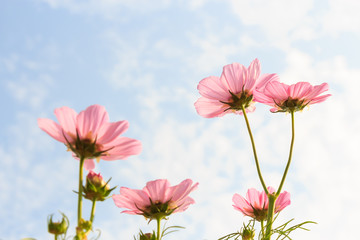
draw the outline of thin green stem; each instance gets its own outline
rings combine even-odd
[[[294,111],[291,111],[291,117],[292,131],[292,135],[290,147],[289,155],[287,164],[281,181],[277,191],[276,194],[277,197],[280,193],[286,178],[289,168],[291,163],[293,150],[295,136],[295,132],[294,115]]]
[[[252,133],[250,126],[245,109],[243,105],[241,106],[242,110],[245,120],[247,128],[250,138],[252,146],[254,158],[255,158],[255,162],[257,170],[258,175],[263,188],[266,194],[269,194],[265,183],[262,176],[258,159],[256,149],[255,144]]]
[[[77,217],[78,221],[78,227],[79,227],[82,216],[82,198],[83,186],[82,182],[83,178],[83,167],[85,159],[82,157],[80,158],[79,171],[79,178],[78,195],[78,219]]]
[[[264,229],[264,220],[261,220],[261,231],[263,237],[265,232]]]
[[[267,219],[266,232],[264,238],[264,240],[269,240],[271,239],[272,229],[273,219],[275,207],[275,203],[277,198],[277,196],[273,194],[268,194],[268,198],[269,202],[268,207],[268,212]]]
[[[93,221],[95,213],[96,203],[96,199],[93,199],[92,202],[92,206],[91,210],[90,219],[91,225],[93,222]]]
[[[161,223],[161,218],[157,218],[156,221],[157,219],[157,240],[161,240],[161,232],[160,229],[161,231],[160,227],[161,229],[160,221]]]

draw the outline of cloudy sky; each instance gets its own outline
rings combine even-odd
[[[360,40],[360,2],[356,0],[271,0],[83,0],[0,0],[0,89],[2,116],[0,120],[0,239],[8,240],[32,237],[39,240],[52,238],[47,232],[46,219],[49,214],[55,213],[55,220],[63,212],[69,216],[71,222],[70,235],[74,233],[77,199],[72,190],[77,189],[78,162],[73,159],[63,144],[57,142],[37,127],[37,117],[55,118],[53,112],[56,107],[69,106],[79,112],[92,104],[105,105],[111,121],[128,120],[131,126],[124,136],[139,139],[143,145],[142,153],[125,161],[101,162],[95,168],[115,185],[140,189],[150,180],[167,177],[173,185],[189,177],[200,185],[191,195],[197,202],[185,212],[172,215],[167,225],[180,225],[187,228],[169,236],[166,240],[213,240],[239,229],[247,219],[232,208],[233,193],[245,194],[249,187],[261,188],[255,169],[250,143],[243,117],[230,115],[221,118],[205,119],[197,115],[193,104],[199,96],[196,87],[200,80],[211,75],[219,76],[224,65],[235,62],[248,66],[253,59],[259,58],[264,73],[278,73],[282,81],[289,84],[304,80],[316,85],[328,81],[333,96],[325,102],[311,107],[295,115],[296,133],[293,163],[283,190],[291,192],[292,204],[281,213],[278,224],[293,217],[295,223],[308,220],[317,221],[318,225],[309,225],[311,232],[299,231],[292,236],[296,239],[354,239],[358,234],[360,164],[358,150],[360,142],[360,106],[357,102],[360,76],[359,44]],[[249,115],[265,180],[268,185],[278,186],[287,158],[290,138],[290,114],[270,114],[269,107],[258,104],[255,112]],[[155,227],[153,222],[148,225],[142,216],[122,215],[111,199],[98,204],[94,225],[102,231],[102,240],[129,239],[141,229],[147,231]],[[91,206],[85,203],[84,215],[88,214]]]

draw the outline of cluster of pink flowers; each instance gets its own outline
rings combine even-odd
[[[235,63],[224,66],[223,71],[220,77],[211,76],[200,81],[198,88],[201,97],[194,103],[198,114],[206,118],[220,117],[229,113],[244,114],[251,140],[259,177],[265,191],[261,192],[252,188],[248,190],[245,198],[238,194],[233,195],[234,208],[239,211],[257,221],[268,223],[266,231],[262,231],[263,239],[270,240],[271,233],[272,215],[281,211],[290,204],[290,194],[285,191],[280,193],[290,164],[293,142],[292,138],[290,154],[287,166],[277,193],[273,187],[266,187],[261,175],[254,142],[246,115],[254,111],[256,102],[263,103],[271,106],[271,112],[289,112],[293,116],[294,112],[303,110],[307,106],[325,101],[331,94],[322,94],[329,89],[327,82],[316,86],[306,82],[301,82],[291,85],[281,83],[277,74],[261,74],[261,68],[259,60],[255,59],[248,67]],[[58,123],[50,119],[38,118],[38,124],[41,129],[58,141],[64,143],[72,153],[74,158],[80,160],[78,203],[78,225],[76,229],[76,239],[86,239],[89,232],[92,228],[96,201],[105,201],[115,187],[110,190],[109,181],[105,182],[101,174],[91,171],[95,166],[93,159],[110,161],[120,159],[125,159],[130,156],[140,154],[142,147],[140,141],[122,136],[129,126],[128,121],[109,122],[109,117],[104,107],[99,105],[93,105],[78,114],[72,109],[67,107],[57,108],[55,112]],[[112,199],[117,207],[126,209],[122,213],[141,215],[151,220],[155,219],[158,223],[158,232],[140,234],[140,239],[152,240],[153,239],[160,240],[164,233],[160,233],[160,220],[165,219],[171,214],[184,211],[195,201],[188,195],[198,187],[198,183],[194,184],[192,180],[187,179],[172,187],[167,179],[158,179],[147,183],[143,189],[131,189],[124,187],[120,187],[120,194],[113,194]],[[51,217],[49,221],[49,232],[55,234],[55,239],[60,234],[66,233],[68,226],[68,221],[65,215],[63,221],[58,223],[53,223]],[[90,220],[86,221],[82,217],[82,197],[93,202]],[[245,239],[254,239],[254,231],[247,225],[241,235]],[[83,187],[82,171],[83,165],[89,172],[86,178],[86,183]]]
[[[202,95],[195,103],[195,107],[199,115],[207,118],[220,117],[228,113],[242,114],[242,106],[248,112],[253,112],[255,109],[254,103],[258,102],[273,106],[271,112],[284,112],[297,111],[301,110],[308,105],[325,101],[331,94],[319,95],[328,90],[328,84],[324,83],[317,86],[313,86],[309,83],[305,82],[300,82],[290,86],[280,82],[277,74],[260,74],[261,68],[259,60],[255,59],[248,68],[238,63],[234,63],[229,65],[224,66],[223,71],[220,77],[211,76],[201,80],[198,86],[199,93]]]

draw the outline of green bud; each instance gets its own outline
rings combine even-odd
[[[86,179],[86,184],[87,185],[83,186],[84,198],[88,199],[92,201],[94,200],[97,201],[103,201],[107,199],[110,194],[116,187],[110,189],[109,183],[110,179],[106,182],[103,179],[103,178],[100,173],[97,174],[92,171],[90,171],[87,176]]]
[[[69,221],[65,214],[61,213],[62,215],[63,216],[61,221],[59,222],[53,222],[53,215],[50,215],[48,218],[48,232],[52,234],[57,235],[66,234],[67,230],[69,226]]]

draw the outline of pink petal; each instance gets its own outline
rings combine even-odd
[[[248,201],[240,195],[235,193],[232,199],[234,204],[233,206],[236,210],[240,211],[245,215],[250,216],[254,216],[253,211],[253,209]]]
[[[177,202],[179,204],[175,207],[178,207],[174,210],[174,214],[176,212],[182,212],[186,210],[190,205],[195,203],[195,202],[191,197],[187,197],[182,200],[183,201]]]
[[[190,193],[196,189],[197,189],[199,183],[197,183],[192,186],[193,182],[191,179],[186,179],[179,184],[172,187],[171,188],[171,200],[176,202],[177,201],[181,201],[182,199],[187,197]]]
[[[238,63],[235,63],[224,66],[222,76],[221,74],[220,80],[225,87],[232,92],[236,94],[242,92],[244,86],[247,80],[247,69],[242,65]]]
[[[275,212],[278,212],[282,210],[287,206],[290,205],[291,201],[290,200],[290,193],[289,193],[285,191],[281,193],[277,199],[275,203]]]
[[[89,134],[94,138],[96,137],[100,128],[109,121],[109,118],[107,113],[104,107],[99,105],[94,105],[90,106],[85,110],[79,113],[77,117],[77,125],[80,137],[81,138],[88,138]]]
[[[260,192],[257,190],[253,188],[249,189],[248,190],[246,196],[246,197],[248,200],[251,206],[252,206],[257,209],[262,209],[263,206],[261,205],[259,200],[260,198]]]
[[[69,133],[73,136],[76,136],[76,121],[77,113],[72,109],[68,107],[63,107],[59,108],[56,108],[54,112],[56,116],[59,123],[64,131],[64,132]],[[71,140],[69,139],[68,139],[69,141]]]
[[[279,81],[279,76],[276,74],[262,74],[259,78],[256,83],[256,90],[262,92],[267,84],[270,82],[275,81]]]
[[[244,85],[245,86],[244,88],[251,91],[251,93],[253,89],[255,85],[255,84],[258,79],[260,75],[261,67],[260,63],[258,59],[256,59],[252,61],[247,70],[247,78]]]
[[[276,81],[272,81],[267,84],[265,88],[264,93],[268,96],[272,98],[276,101],[286,100],[289,97],[287,92],[288,86],[288,85]]]
[[[122,138],[118,138],[112,142],[111,141],[111,145],[103,145],[103,150],[111,149],[106,152],[106,153],[107,154],[100,158],[106,160],[110,160],[125,159],[130,156],[135,155],[139,155],[142,150],[142,145],[140,141],[138,140],[125,137],[120,137]]]
[[[231,96],[229,92],[221,83],[219,77],[211,76],[200,81],[197,88],[202,96],[213,100],[222,101],[228,101]]]
[[[98,134],[97,143],[99,144],[106,145],[104,144],[113,145],[112,142],[113,141],[120,137],[121,133],[122,134],[128,129],[129,125],[128,121],[123,120],[125,121],[120,121],[112,123],[107,123],[103,124],[101,128],[99,129]]]
[[[224,112],[225,109],[226,111],[227,106],[217,100],[212,100],[207,98],[201,97],[194,103],[195,107],[198,114],[206,118],[207,118],[219,117],[224,115],[228,112]]]
[[[63,135],[63,131],[60,125],[55,122],[52,120],[43,118],[39,118],[38,121],[38,126],[49,135],[58,141],[63,142],[61,143],[66,143],[66,141]]]
[[[160,180],[151,181],[147,183],[145,189],[144,187],[144,192],[146,192],[149,196],[153,202],[159,201],[160,202],[164,203],[170,200],[166,194],[169,188],[170,188],[170,184],[168,180],[166,179],[158,179]]]
[[[314,87],[311,93],[310,93],[305,97],[309,100],[311,100],[319,95],[324,92],[328,90],[329,90],[329,85],[327,83],[323,83],[323,84],[315,86]]]
[[[125,187],[121,187],[120,190],[120,194],[114,194],[112,197],[116,206],[120,208],[127,208],[134,211],[138,211],[138,208],[143,209],[150,205],[150,202],[149,197],[143,190],[131,189]]]
[[[90,171],[94,169],[95,167],[95,163],[93,159],[86,159],[84,163],[84,169],[88,171]]]
[[[290,85],[288,89],[288,96],[289,96],[294,99],[302,99],[311,91],[312,87],[309,83],[305,82],[299,82],[293,85]]]
[[[313,98],[312,99],[310,102],[310,104],[320,103],[324,101],[331,96],[331,94],[328,94],[324,95]]]

